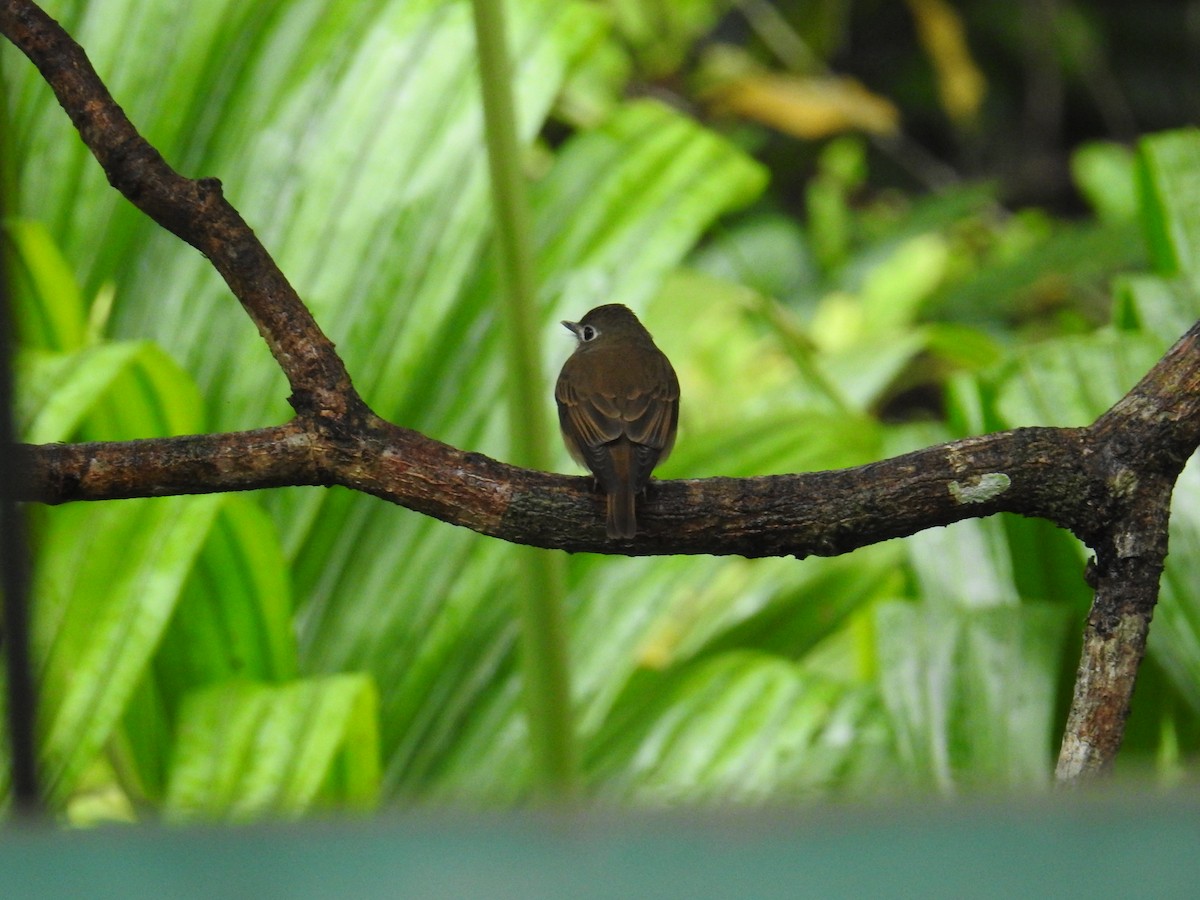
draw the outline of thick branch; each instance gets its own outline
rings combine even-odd
[[[643,529],[635,541],[613,542],[605,537],[602,497],[592,490],[591,480],[519,469],[478,454],[461,451],[370,416],[350,433],[305,428],[302,419],[278,428],[232,434],[124,442],[22,447],[27,477],[19,487],[20,499],[47,502],[235,490],[292,485],[339,484],[372,494],[451,523],[514,542],[557,549],[638,555],[682,554],[830,556],[933,526],[1001,511],[1043,516],[1069,528],[1082,529],[1099,514],[1100,493],[1077,464],[1082,456],[1081,431],[1070,429],[1028,429],[962,440],[856,468],[807,474],[653,482],[638,519]]]
[[[1069,784],[1110,770],[1119,751],[1158,593],[1167,548],[1171,495],[1180,471],[1200,442],[1200,322],[1185,334],[1136,386],[1089,429],[1089,443],[1096,448],[1090,460],[1104,482],[1103,489],[1113,507],[1092,543],[1097,555],[1091,579],[1096,592],[1087,623],[1072,703],[1057,766],[1058,781]]]
[[[1109,447],[1112,457],[1137,470],[1160,472],[1174,479],[1200,443],[1200,323],[1196,324],[1171,347],[1161,360],[1130,391],[1096,422],[1093,428],[1097,441]]]
[[[0,0],[0,30],[37,66],[114,187],[143,212],[208,257],[252,318],[291,384],[293,405],[299,413],[314,411],[334,418],[354,409],[359,402],[342,361],[297,294],[240,214],[225,199],[217,179],[190,180],[176,173],[140,135],[99,78],[82,48],[37,6],[24,0]]]
[[[315,463],[313,437],[296,421],[282,426],[242,432],[109,442],[17,446],[21,477],[16,487],[17,499],[53,503],[80,500],[121,499],[233,491],[282,486],[325,484]]]
[[[1099,548],[1093,573],[1096,595],[1087,622],[1073,700],[1058,761],[1057,776],[1060,782],[1071,782],[1110,770],[1121,744],[1137,673],[1145,653],[1149,625],[1158,596],[1159,584],[1167,549],[1167,522],[1172,482],[1156,477],[1141,492],[1135,515],[1123,520],[1104,547]]]

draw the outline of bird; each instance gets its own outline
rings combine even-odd
[[[624,305],[612,303],[595,307],[576,322],[561,322],[578,340],[576,348],[566,361],[556,382],[555,395],[563,438],[571,457],[588,469],[607,496],[606,534],[609,539],[633,539],[637,533],[635,496],[645,490],[653,469],[668,457],[674,445],[678,424],[680,387],[671,363],[633,312]]]

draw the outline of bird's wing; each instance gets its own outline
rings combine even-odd
[[[618,406],[624,432],[634,444],[643,445],[656,451],[655,459],[670,452],[678,419],[679,401],[679,386],[674,371],[663,356],[653,378],[648,381],[649,387],[630,388],[623,396],[615,398],[614,406]]]
[[[612,397],[591,394],[583,396],[571,385],[566,377],[560,376],[556,386],[555,394],[564,430],[570,425],[570,431],[583,446],[598,446],[615,440],[622,434],[624,427],[619,409],[615,405]]]
[[[678,418],[679,387],[674,371],[664,357],[659,368],[648,381],[650,387],[618,384],[614,391],[582,394],[571,386],[566,367],[557,382],[555,391],[561,425],[573,456],[589,468],[601,484],[607,486],[614,476],[612,455],[606,446],[624,437],[634,445],[631,479],[636,491],[640,490],[648,480],[653,469],[671,450]],[[579,443],[577,447],[571,447],[572,438]]]

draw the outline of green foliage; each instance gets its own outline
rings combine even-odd
[[[1199,169],[1195,134],[1147,138],[1136,157],[1099,144],[1080,152],[1075,172],[1098,217],[1070,224],[1036,211],[1005,213],[986,184],[916,198],[869,190],[869,166],[854,138],[831,145],[808,191],[808,227],[761,202],[704,238],[714,219],[756,201],[765,172],[723,139],[655,101],[620,101],[543,159],[532,189],[540,320],[550,373],[569,351],[557,322],[607,300],[636,306],[678,368],[684,393],[679,446],[661,476],[747,475],[844,467],[958,436],[1020,425],[1087,423],[1130,386],[1200,311],[1190,265],[1198,215],[1183,190]],[[292,489],[250,495],[116,502],[40,510],[34,637],[43,695],[41,750],[57,805],[100,783],[175,820],[247,818],[402,802],[520,803],[533,783],[515,646],[519,576],[513,548],[344,490]],[[1045,523],[1008,517],[963,523],[832,559],[572,558],[567,562],[570,663],[587,792],[620,803],[755,802],[897,790],[1027,789],[1048,783],[1086,599],[1083,547]],[[143,132],[187,175],[216,175],[338,345],[361,392],[384,417],[465,448],[503,456],[505,367],[469,12],[460,2],[205,4],[186,16],[160,0],[52,4]],[[287,417],[286,386],[255,331],[203,259],[116,198],[34,71],[5,59],[19,207],[5,234],[19,275],[21,429],[29,441],[117,439],[263,426]],[[1200,548],[1196,474],[1180,481],[1164,595],[1149,642],[1161,689],[1136,704],[1157,756],[1194,754],[1198,736],[1178,722],[1200,710],[1200,608],[1188,585]],[[524,0],[511,5],[519,131],[531,144],[565,86],[606,54],[606,19],[593,3]],[[1158,273],[1119,276],[1111,327],[1105,291],[1112,277],[1144,262],[1143,226]]]
[[[1064,607],[1041,603],[1001,605],[980,609],[896,602],[880,606],[877,615],[879,666],[888,676],[880,682],[883,698],[895,730],[904,777],[919,788],[932,783],[945,792],[972,786],[1036,787],[1045,783],[1054,734],[1057,679],[1068,619]]]
[[[171,820],[219,819],[242,821],[268,814],[295,816],[310,810],[324,795],[337,797],[343,808],[371,809],[376,799],[378,773],[377,706],[374,682],[361,674],[299,680],[283,686],[227,682],[188,695],[179,716],[163,813]]]

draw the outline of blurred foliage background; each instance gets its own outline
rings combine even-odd
[[[1087,424],[1132,385],[1200,312],[1200,134],[1184,127],[1197,119],[1200,4],[831,0],[511,0],[519,132],[527,143],[547,379],[572,348],[557,322],[605,301],[634,306],[678,368],[684,400],[678,446],[661,477],[768,474],[851,466],[954,437],[1019,426]],[[527,799],[534,779],[521,700],[515,616],[524,584],[511,547],[339,488],[32,508],[38,547],[33,634],[42,690],[41,749],[50,796],[66,819],[231,819],[407,804],[505,805]],[[568,562],[569,655],[585,797],[612,804],[753,803],[934,792],[1040,790],[1049,785],[1089,597],[1082,575],[1087,548],[1041,521],[994,516],[825,560],[573,557]],[[505,365],[470,8],[461,0],[207,2],[183,6],[164,0],[55,0],[44,5],[79,41],[136,126],[183,174],[217,176],[340,349],[362,394],[382,416],[463,448],[505,455]],[[141,216],[111,189],[32,66],[3,45],[5,247],[17,276],[22,430],[30,442],[119,439],[261,426],[287,419],[286,385],[252,326],[203,259]],[[1200,473],[1189,465],[1177,489],[1171,552],[1121,765],[1170,785],[1191,776],[1200,739]]]

